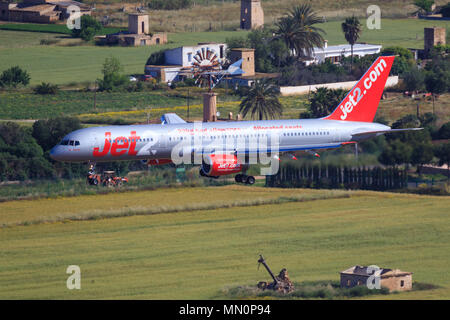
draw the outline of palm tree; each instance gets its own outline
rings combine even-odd
[[[352,71],[353,61],[353,47],[356,42],[359,38],[362,31],[362,27],[360,22],[358,18],[353,15],[352,17],[346,18],[344,22],[342,24],[342,30],[348,43],[351,45],[351,68],[350,68]]]
[[[279,100],[278,97],[280,93],[279,88],[272,83],[267,79],[255,81],[253,85],[248,89],[240,105],[239,112],[245,117],[249,112],[254,120],[256,115],[260,121],[264,119],[262,118],[272,119],[282,114],[282,105]]]
[[[298,57],[309,57],[312,55],[314,47],[323,48],[324,42],[322,34],[326,34],[323,29],[313,26],[324,21],[316,15],[309,4],[304,4],[294,7],[286,16],[281,18],[276,24],[277,29],[276,32],[277,37],[283,39],[290,50]]]

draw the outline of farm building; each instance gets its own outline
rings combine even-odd
[[[167,33],[160,33],[150,34],[149,29],[149,17],[147,14],[137,13],[131,13],[128,17],[128,31],[111,34],[106,35],[106,37],[99,37],[100,41],[104,41],[108,44],[117,44],[125,46],[147,46],[154,45],[163,44],[167,43]]]
[[[211,50],[217,54],[218,61],[222,64],[226,64],[227,60],[226,54],[227,46],[225,43],[200,43],[196,46],[186,46],[164,51],[164,65],[145,65],[145,73],[163,82],[171,82],[180,80],[180,76],[185,68],[191,67],[196,60],[194,58],[197,52],[204,50],[206,51]],[[247,86],[251,86],[254,81],[258,79],[269,78],[274,78],[280,76],[276,74],[259,73],[255,72],[255,62],[254,49],[242,48],[235,48],[230,50],[229,63],[234,63],[242,58],[242,64],[241,68],[245,74],[239,76],[235,76],[226,80],[232,85]]]
[[[80,8],[81,15],[91,15],[91,8],[87,5],[80,2],[68,0],[24,0],[23,2],[19,3],[0,2],[0,20],[20,22],[41,23],[53,23],[66,20],[70,17],[70,12],[69,10],[71,6],[76,6]]]
[[[194,57],[198,51],[205,50],[213,50],[217,54],[219,62],[225,62],[227,45],[224,43],[198,43],[198,46],[184,46],[168,50],[164,52],[164,63],[160,65],[145,65],[145,74],[150,75],[154,78],[158,79],[163,82],[170,82],[179,80],[179,74],[183,68],[191,67],[195,61]]]
[[[400,269],[390,269],[382,268],[374,274],[380,277],[380,283],[381,287],[387,288],[390,292],[395,291],[407,291],[412,289],[412,273],[399,270]],[[340,284],[341,288],[350,288],[361,285],[365,286],[369,277],[373,274],[373,271],[368,270],[368,267],[362,266],[357,265],[345,270],[340,273]]]
[[[322,63],[328,60],[334,63],[340,63],[342,56],[347,57],[351,55],[351,48],[350,44],[345,44],[332,46],[328,46],[327,42],[326,40],[323,48],[314,48],[313,52],[312,59],[306,61],[306,65]],[[353,47],[353,55],[361,57],[367,55],[375,54],[380,53],[382,47],[381,45],[356,43]]]

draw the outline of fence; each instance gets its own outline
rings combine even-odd
[[[266,187],[302,188],[330,188],[334,189],[343,188],[347,189],[384,190],[401,189],[407,187],[407,174],[406,170],[393,167],[383,168],[377,167],[371,168],[361,167],[355,168],[330,165],[317,165],[305,166],[293,165],[288,163],[281,166],[277,174],[272,176],[266,176]]]

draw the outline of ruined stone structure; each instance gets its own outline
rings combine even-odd
[[[424,28],[424,52],[428,54],[433,47],[440,44],[445,46],[446,42],[446,29],[441,27],[434,27],[430,28]]]
[[[121,32],[107,35],[104,39],[108,44],[117,44],[125,46],[147,46],[152,45],[163,44],[167,43],[167,33],[162,33],[150,34],[149,29],[149,17],[147,14],[135,13],[130,13],[128,19],[128,32]]]
[[[380,286],[389,289],[390,292],[395,291],[407,291],[412,289],[412,273],[399,270],[400,269],[390,269],[382,268],[374,275],[379,276]],[[341,272],[340,275],[340,284],[341,288],[351,288],[357,286],[366,286],[368,278],[373,275],[373,271],[369,270],[368,267],[362,266],[354,266],[350,268]]]
[[[247,29],[245,30],[256,29],[264,26],[264,14],[260,0],[241,0],[241,16],[240,25],[241,29]]]

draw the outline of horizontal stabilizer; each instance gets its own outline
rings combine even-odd
[[[381,134],[392,133],[410,131],[419,131],[424,129],[422,128],[407,128],[403,129],[392,129],[388,130],[372,131],[363,132],[352,134],[353,137],[369,135]]]
[[[176,114],[174,113],[165,113],[161,118],[161,124],[177,124],[186,123],[186,121],[184,120]]]

